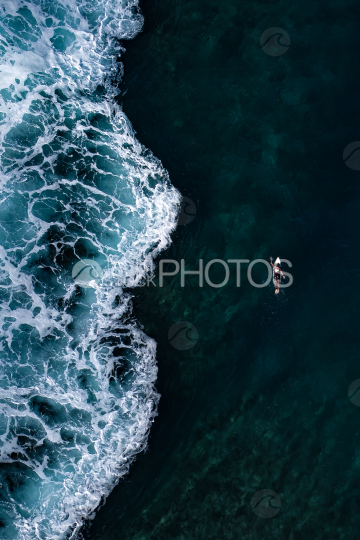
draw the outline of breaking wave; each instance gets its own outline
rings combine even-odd
[[[99,0],[60,2],[56,0],[0,1],[0,192],[0,322],[2,330],[0,348],[0,537],[5,540],[58,539],[73,537],[127,469],[137,453],[146,446],[148,432],[157,410],[155,342],[144,334],[131,315],[131,295],[123,289],[138,286],[153,269],[153,258],[168,245],[175,224],[180,198],[158,160],[136,140],[130,123],[114,99],[122,68],[119,58],[123,50],[121,40],[132,38],[141,28],[143,22],[135,0]]]

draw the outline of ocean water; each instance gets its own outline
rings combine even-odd
[[[156,342],[145,334],[132,314],[130,290],[153,272],[153,258],[168,245],[176,220],[180,197],[158,159],[137,141],[130,123],[114,99],[122,73],[122,41],[138,34],[144,21],[134,0],[69,2],[6,0],[0,3],[0,112],[1,134],[0,166],[1,188],[0,215],[1,302],[0,395],[0,538],[6,540],[59,539],[75,537],[82,524],[125,473],[138,452],[146,447],[149,429],[156,415],[159,396],[156,389]]]
[[[219,2],[198,0],[145,0],[141,5],[145,21],[143,31],[127,45],[123,59],[125,71],[119,99],[141,142],[158,156],[168,171],[173,185],[195,202],[197,213],[191,224],[177,227],[170,247],[163,256],[170,259],[186,259],[188,269],[197,268],[198,260],[283,257],[291,260],[294,285],[276,297],[272,285],[262,290],[252,288],[245,279],[237,290],[234,275],[227,286],[218,290],[205,286],[199,290],[196,276],[188,278],[183,289],[178,278],[165,280],[164,288],[149,286],[135,291],[134,312],[147,334],[157,340],[159,413],[151,430],[148,451],[139,457],[126,478],[119,483],[83,534],[90,540],[197,540],[201,539],[352,540],[357,536],[360,516],[359,465],[359,409],[348,397],[349,386],[360,377],[359,350],[359,230],[360,202],[359,171],[350,169],[343,161],[343,151],[351,141],[359,141],[360,85],[358,70],[360,10],[356,2]],[[286,54],[277,57],[269,56],[260,48],[260,35],[271,26],[285,29],[292,40]],[[190,321],[200,334],[197,344],[187,352],[174,349],[168,339],[168,328],[180,321]],[[271,519],[261,519],[251,508],[252,497],[263,488],[276,492],[282,502],[279,513]]]
[[[359,140],[360,80],[358,73],[360,7],[355,1],[285,1],[144,0],[139,8],[132,2],[65,3],[4,3],[1,27],[3,58],[1,76],[2,190],[1,217],[3,328],[1,400],[1,539],[82,538],[89,540],[256,540],[354,540],[358,534],[360,515],[360,406],[349,389],[360,377],[359,351],[360,173],[344,164],[343,153],[348,144]],[[185,259],[188,270],[197,268],[199,259],[267,259],[271,256],[291,260],[294,285],[275,296],[273,285],[257,290],[244,278],[237,289],[234,271],[225,288],[197,287],[197,277],[167,279],[159,288],[158,258]],[[190,350],[176,350],[167,336],[172,326],[184,320],[197,327],[198,341]],[[260,45],[262,33],[273,27],[285,29],[291,39],[285,54],[271,57]],[[279,512],[266,520],[253,511],[252,500],[260,490],[272,490]],[[191,223],[175,225],[181,193],[192,200],[197,211]],[[223,273],[213,273],[213,281],[222,281]],[[145,274],[156,276],[148,287]]]

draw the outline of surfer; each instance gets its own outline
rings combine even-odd
[[[275,263],[273,263],[273,259],[274,258],[270,257],[270,262],[273,268],[273,280],[275,287],[275,294],[278,294],[280,289],[280,284],[281,278],[285,278],[284,274],[281,268],[281,261],[279,257],[275,260]]]

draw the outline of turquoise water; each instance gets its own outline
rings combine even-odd
[[[143,21],[134,2],[23,2],[0,3],[1,110],[1,200],[0,204],[1,312],[0,446],[1,464],[0,535],[2,539],[58,539],[72,537],[124,474],[138,452],[146,447],[148,432],[155,416],[159,397],[156,388],[156,342],[144,334],[132,314],[131,299],[125,288],[138,285],[153,268],[153,257],[168,245],[175,222],[180,198],[159,161],[136,140],[129,121],[114,100],[122,71],[120,39],[132,38],[141,28]]]
[[[1,402],[1,539],[74,538],[86,519],[80,537],[93,540],[215,539],[350,540],[356,538],[360,516],[359,463],[359,406],[348,398],[348,386],[359,377],[359,172],[344,165],[342,152],[349,143],[359,140],[359,6],[354,2],[284,3],[146,0],[141,6],[145,21],[132,1],[65,5],[42,2],[6,3],[1,25],[3,57],[1,103],[3,200],[1,210],[3,328]],[[250,285],[244,272],[238,289],[234,271],[224,288],[198,287],[196,276],[188,277],[183,288],[178,278],[167,278],[161,289],[153,258],[185,259],[188,269],[197,269],[199,259],[266,259],[272,256],[290,259],[295,283],[275,296],[272,283],[260,290]],[[273,26],[285,29],[291,42],[284,55],[270,56],[259,47],[262,33]],[[186,351],[173,348],[168,331],[182,320],[196,326],[197,344]],[[263,520],[251,506],[259,490],[273,490],[282,502],[279,513]],[[197,213],[191,223],[175,226],[180,193],[193,201]],[[224,272],[213,270],[212,281],[222,281]],[[267,279],[263,271],[253,271],[259,281]],[[155,286],[144,278],[153,271]]]

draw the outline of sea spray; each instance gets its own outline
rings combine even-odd
[[[131,315],[131,296],[123,288],[138,285],[153,268],[153,258],[168,245],[174,227],[180,198],[158,160],[136,140],[131,125],[114,100],[122,68],[118,58],[123,50],[120,40],[134,37],[143,24],[135,1],[65,2],[35,1],[0,1],[0,148],[1,170],[0,229],[1,366],[0,391],[0,536],[4,539],[59,539],[75,536],[85,518],[91,515],[119,478],[125,474],[134,456],[146,446],[148,431],[157,409],[155,343],[142,332]],[[86,288],[76,283],[71,275],[75,264],[82,259],[94,261],[102,270],[101,278]]]

